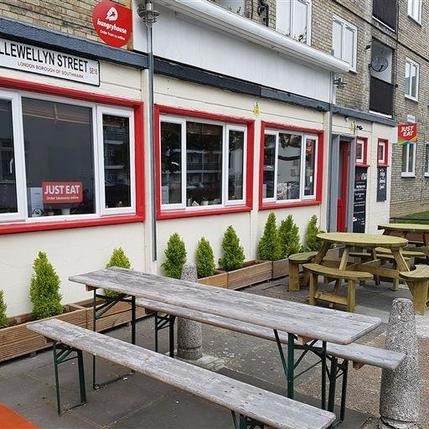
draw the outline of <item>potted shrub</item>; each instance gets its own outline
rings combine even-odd
[[[243,248],[240,243],[240,241],[233,227],[229,226],[225,232],[222,243],[223,255],[219,260],[219,266],[228,272],[228,288],[235,289],[244,287],[270,279],[272,274],[272,263],[268,261],[249,261],[244,263],[245,257]]]
[[[301,250],[299,231],[298,227],[294,221],[292,215],[288,215],[286,219],[282,220],[278,231],[278,235],[280,251],[280,258],[276,261],[273,262],[273,278],[283,277],[289,274],[289,264],[288,257],[292,254],[299,253]]]
[[[124,268],[131,269],[131,264],[123,249],[120,247],[114,249],[112,254],[109,260],[106,265],[106,268],[115,267],[119,267]],[[110,298],[116,298],[119,294],[116,292],[108,289],[104,289],[104,295]]]
[[[168,241],[167,246],[164,253],[165,255],[165,260],[161,265],[163,269],[166,276],[178,279],[180,279],[183,267],[186,261],[186,252],[185,245],[179,234],[175,233],[170,236]]]
[[[7,319],[6,318],[7,326],[0,329],[0,362],[13,358],[31,353],[51,346],[44,337],[27,329],[28,324],[37,319],[48,317],[55,317],[60,319],[83,327],[87,327],[87,309],[72,304],[64,306],[61,305],[60,280],[54,268],[50,263],[45,253],[39,252],[33,264],[34,273],[31,280],[30,295],[33,310],[33,314],[25,314]],[[4,315],[0,317],[4,327],[5,311],[6,307],[1,293],[0,302],[0,312]]]
[[[6,304],[4,301],[4,291],[2,290],[0,290],[0,328],[3,328],[8,326],[8,325],[7,312],[6,314],[7,308]]]
[[[304,244],[303,248],[305,252],[315,251],[319,251],[323,242],[316,236],[321,232],[317,225],[317,216],[313,215],[310,220],[305,233]]]
[[[201,283],[225,288],[227,287],[227,273],[219,270],[215,270],[215,260],[213,250],[211,246],[209,241],[202,237],[198,244],[196,252],[196,267],[199,280],[197,280]]]

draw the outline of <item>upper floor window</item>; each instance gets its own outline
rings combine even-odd
[[[373,16],[396,32],[397,20],[397,0],[373,0]]]
[[[66,219],[95,217],[93,215],[127,214],[135,212],[134,131],[134,115],[131,109],[111,107],[62,99],[0,91],[0,221],[17,220],[46,220],[61,217]]]
[[[356,141],[356,159],[355,161],[356,165],[361,166],[367,166],[367,139],[361,138],[357,138]]]
[[[197,210],[204,206],[215,208],[245,204],[246,198],[247,130],[247,125],[228,123],[212,120],[201,120],[197,118],[190,118],[166,115],[160,117],[160,187],[161,209],[184,209],[189,208]]]
[[[238,14],[242,16],[246,15],[245,14],[245,0],[215,0],[215,3],[224,8],[230,11]]]
[[[311,0],[283,0],[276,3],[276,30],[293,38],[301,42],[309,44],[311,43]]]
[[[424,175],[425,177],[429,177],[429,143],[425,143],[425,168]]]
[[[402,164],[401,177],[415,177],[416,152],[416,143],[407,143],[402,146]]]
[[[333,21],[332,42],[333,55],[338,58],[343,60],[350,65],[351,70],[356,71],[357,53],[357,28],[353,25],[342,19],[334,15]]]
[[[422,7],[422,1],[420,0],[408,0],[408,16],[409,16],[413,19],[419,23],[421,23]]]
[[[296,132],[281,131],[273,130],[266,130],[264,138],[263,167],[263,181],[262,194],[263,202],[297,201],[316,198],[317,159],[318,153],[318,136]]]
[[[406,97],[418,101],[419,79],[419,64],[407,58],[405,66],[405,93]]]

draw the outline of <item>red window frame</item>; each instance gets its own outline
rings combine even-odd
[[[363,142],[363,160],[358,160],[356,156],[355,165],[361,167],[369,167],[368,160],[368,138],[364,137],[361,137],[357,136],[356,139],[355,145],[357,146],[358,139],[359,140]]]
[[[377,148],[377,166],[382,167],[386,167],[389,165],[388,160],[389,153],[388,149],[389,145],[389,141],[386,139],[380,138],[378,139]],[[384,147],[384,161],[381,161],[379,158],[379,152],[378,152],[380,145],[383,145]]]
[[[159,220],[190,217],[207,216],[223,214],[245,212],[251,212],[253,203],[253,166],[254,144],[254,120],[246,118],[211,113],[202,111],[178,108],[164,105],[156,105],[154,117],[155,149],[154,153],[155,158],[156,210],[156,219]],[[169,114],[179,116],[218,121],[245,126],[247,127],[247,143],[246,174],[246,200],[244,204],[215,208],[200,209],[196,210],[188,207],[180,209],[161,210],[161,161],[160,146],[161,142],[160,137],[160,117],[164,114]]]
[[[0,223],[0,234],[7,234],[51,230],[58,230],[130,223],[143,222],[145,218],[144,193],[144,125],[143,121],[144,113],[144,105],[142,101],[110,96],[89,91],[77,90],[51,85],[38,83],[19,79],[0,77],[0,88],[27,91],[35,93],[59,96],[73,100],[80,100],[113,106],[119,106],[132,108],[134,112],[135,136],[135,169],[136,191],[136,214],[104,216],[92,219],[42,222],[17,222]]]
[[[261,124],[260,149],[260,161],[259,184],[259,210],[267,210],[305,206],[320,205],[322,200],[323,176],[324,139],[324,131],[321,129],[308,128],[271,122],[262,121]],[[264,150],[265,132],[267,128],[272,129],[286,131],[292,131],[317,135],[318,142],[317,151],[317,158],[316,162],[317,166],[316,187],[315,198],[311,199],[306,199],[301,201],[287,202],[288,201],[266,202],[263,201],[263,180],[264,158]]]

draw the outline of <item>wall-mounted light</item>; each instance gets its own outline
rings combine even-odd
[[[151,25],[156,22],[159,15],[159,12],[154,9],[153,4],[151,0],[146,0],[145,3],[140,3],[137,9],[137,13],[140,18],[148,25]]]

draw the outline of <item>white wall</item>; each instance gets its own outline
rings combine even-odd
[[[153,38],[154,54],[157,56],[256,83],[266,86],[325,101],[329,101],[330,76],[328,71],[314,68],[297,62],[271,50],[269,46],[263,47],[208,27],[204,24],[200,24],[170,10],[157,5],[160,15],[159,19],[153,27]],[[135,50],[147,52],[146,27],[140,18],[134,13],[133,46]]]

